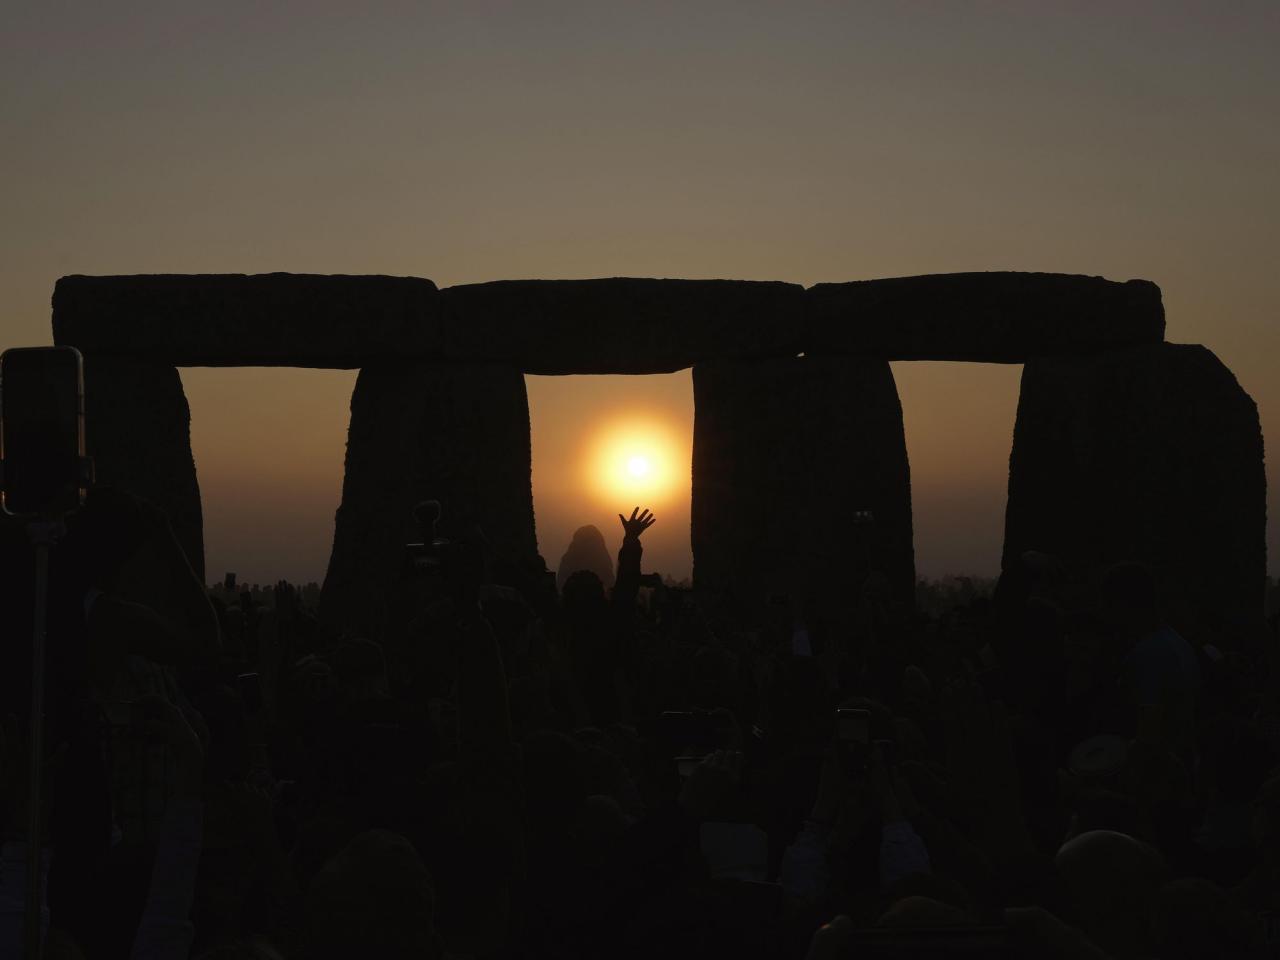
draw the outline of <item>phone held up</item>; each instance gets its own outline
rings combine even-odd
[[[57,520],[81,506],[91,478],[91,465],[85,455],[83,366],[81,354],[72,347],[11,348],[0,355],[0,481],[0,496],[5,514],[37,520]]]

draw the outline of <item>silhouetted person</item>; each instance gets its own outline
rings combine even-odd
[[[604,538],[598,528],[593,525],[586,525],[576,530],[571,541],[560,562],[556,580],[557,588],[563,593],[566,583],[573,574],[582,571],[592,572],[602,584],[612,584],[614,577],[614,569]]]
[[[1156,581],[1149,568],[1135,563],[1124,563],[1107,570],[1102,585],[1102,616],[1113,632],[1114,647],[1112,654],[1118,661],[1118,679],[1134,720],[1133,732],[1137,732],[1140,722],[1158,725],[1169,743],[1181,751],[1191,750],[1201,683],[1199,661],[1189,642],[1170,626],[1161,612]]]

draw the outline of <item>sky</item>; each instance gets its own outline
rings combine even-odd
[[[1259,404],[1264,432],[1280,418],[1280,274],[1274,263],[1280,241],[1280,5],[1273,2],[940,2],[422,3],[6,3],[0,35],[0,347],[50,342],[49,299],[55,279],[67,273],[228,272],[378,273],[429,277],[441,286],[495,279],[637,276],[833,281],[970,270],[1037,270],[1153,280],[1163,288],[1170,340],[1209,345]],[[210,577],[235,569],[243,579],[321,579],[337,507],[352,371],[183,369],[205,511]],[[1019,368],[956,364],[895,364],[912,466],[918,567],[923,574],[995,572]],[[686,444],[693,416],[689,372],[658,378],[528,378],[533,427],[535,500],[541,549],[553,567],[574,526],[595,521],[617,549],[617,510],[589,488],[578,469],[610,417],[649,416]],[[688,573],[688,501],[675,484],[658,507],[645,564],[678,577]]]

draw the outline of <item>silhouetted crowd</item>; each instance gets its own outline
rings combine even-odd
[[[36,574],[25,528],[0,521],[2,664],[0,957],[22,956],[26,862],[36,849],[46,869],[40,921],[46,958],[564,958],[1194,957],[1273,956],[1280,941],[1280,655],[1275,622],[1221,636],[1183,637],[1163,618],[1152,573],[1133,563],[1076,576],[1050,556],[1031,554],[988,596],[927,616],[872,575],[819,593],[800,584],[771,596],[705,597],[641,571],[647,511],[620,516],[623,539],[611,584],[587,569],[555,574],[498,562],[475,529],[419,545],[368,619],[376,636],[326,630],[297,589],[281,581],[269,595],[201,585],[157,510],[127,495],[96,489],[53,550],[49,579],[42,836],[27,835],[29,670]]]

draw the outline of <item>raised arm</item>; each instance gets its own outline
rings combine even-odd
[[[641,578],[641,559],[643,551],[639,539],[642,533],[656,522],[656,517],[647,509],[636,507],[629,518],[619,513],[624,533],[623,543],[619,551],[617,573],[612,598],[615,609],[629,612],[633,610]]]

